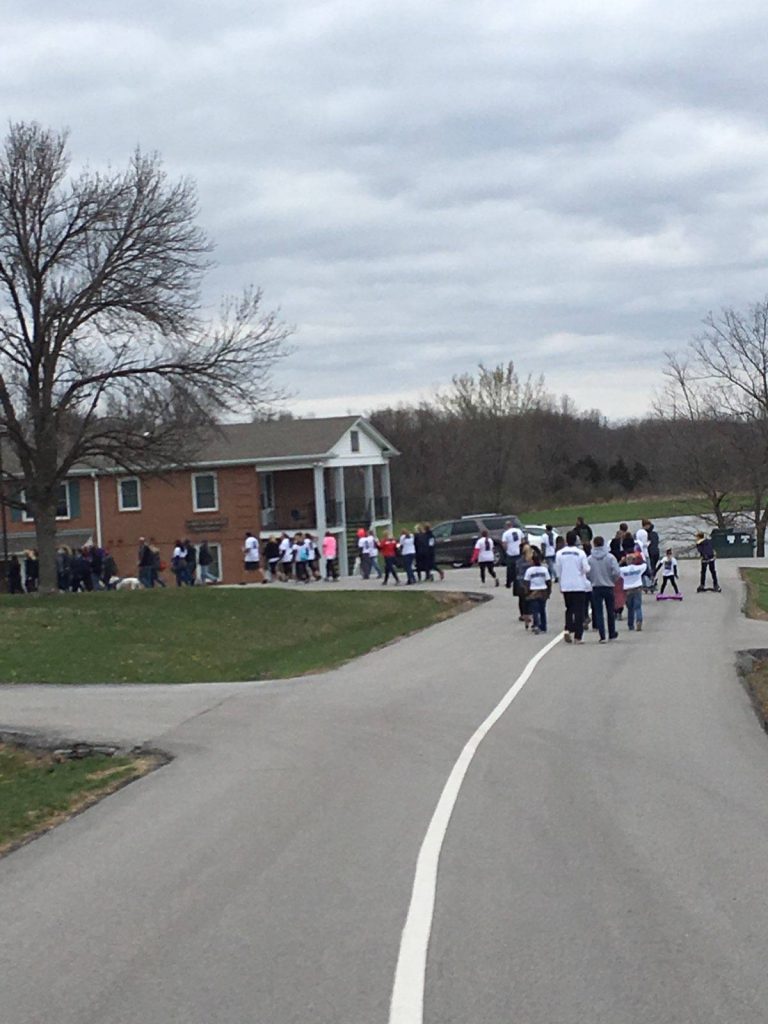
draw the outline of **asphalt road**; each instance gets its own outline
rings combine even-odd
[[[545,641],[523,633],[512,596],[500,589],[492,602],[330,673],[291,682],[174,688],[0,688],[0,724],[110,740],[150,742],[173,753],[176,760],[0,862],[0,1018],[4,1024],[245,1024],[387,1024],[395,965],[420,845],[447,777],[465,743]],[[756,1024],[766,1019],[768,912],[762,877],[768,857],[768,743],[736,678],[734,650],[768,645],[768,624],[743,621],[734,566],[720,562],[726,593],[696,595],[689,585],[684,603],[646,604],[646,629],[609,645],[555,646],[481,745],[464,781],[443,845],[426,976],[424,1020],[430,1024],[650,1024]],[[559,624],[559,597],[550,609]]]

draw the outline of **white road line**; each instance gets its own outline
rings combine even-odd
[[[482,740],[507,709],[529,679],[537,665],[562,638],[560,633],[534,656],[505,695],[467,742],[453,768],[444,787],[420,848],[410,903],[402,934],[390,1005],[389,1024],[422,1024],[427,953],[432,926],[439,860],[445,836],[465,775]]]

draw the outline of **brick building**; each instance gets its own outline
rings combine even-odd
[[[282,532],[310,532],[321,537],[328,528],[338,536],[341,572],[348,573],[354,532],[362,523],[383,531],[392,527],[389,461],[398,451],[361,416],[224,424],[215,430],[190,464],[156,475],[130,476],[115,470],[78,468],[61,487],[57,541],[74,548],[89,544],[101,545],[114,555],[121,575],[135,575],[138,537],[153,538],[168,563],[174,540],[188,538],[196,545],[206,538],[215,560],[212,568],[223,583],[242,580],[242,545],[246,529],[263,538]],[[12,508],[7,518],[7,542],[10,556],[35,546],[34,524],[19,508]]]

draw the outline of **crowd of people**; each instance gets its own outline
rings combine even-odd
[[[608,544],[580,517],[563,538],[549,525],[533,539],[510,520],[500,538],[506,585],[519,598],[519,620],[535,633],[548,632],[547,607],[553,583],[558,582],[565,602],[566,640],[580,643],[591,621],[602,642],[617,638],[616,625],[626,608],[628,629],[640,631],[643,624],[642,595],[656,591],[658,578],[661,582],[659,594],[679,597],[678,564],[670,547],[661,555],[659,536],[652,522],[645,518],[634,534],[623,521]],[[56,553],[58,590],[72,592],[116,589],[128,582],[145,589],[167,586],[164,573],[170,568],[177,587],[218,582],[212,568],[214,558],[205,539],[196,546],[188,538],[175,540],[169,565],[164,561],[154,539],[141,537],[137,549],[135,576],[121,577],[112,554],[93,544],[75,550],[61,544]],[[243,544],[243,582],[339,581],[338,538],[329,529],[321,540],[307,532],[271,536],[262,544],[252,532],[246,532]],[[429,523],[420,523],[411,531],[404,528],[398,537],[387,531],[379,538],[373,529],[359,528],[353,574],[399,585],[404,574],[406,586],[445,577],[436,559],[435,538]],[[10,558],[8,581],[10,593],[35,592],[39,586],[39,561],[35,550]],[[472,561],[479,566],[481,584],[489,578],[497,588],[501,584],[495,568],[499,557],[497,547],[488,530],[482,530],[474,545]],[[706,589],[707,573],[714,591],[720,591],[712,542],[699,532],[695,539],[700,562],[699,591]]]
[[[310,533],[272,535],[266,540],[262,556],[258,539],[250,532],[246,533],[243,549],[244,582],[254,578],[254,574],[263,572],[262,582],[310,582],[323,579],[334,582],[339,580],[338,543],[336,535],[329,530],[320,541]],[[398,586],[404,572],[406,585],[432,580],[437,576],[444,579],[444,572],[435,562],[435,539],[429,524],[418,524],[413,532],[405,529],[397,539],[391,532],[385,532],[380,539],[373,529],[360,528],[357,532],[357,553],[353,565],[353,574],[368,580],[375,576],[384,586],[391,580]]]
[[[608,545],[602,536],[595,536],[583,517],[579,517],[573,528],[562,538],[549,525],[536,545],[529,542],[524,530],[509,522],[501,538],[506,572],[506,586],[513,589],[519,603],[519,620],[535,634],[548,632],[547,606],[554,582],[558,582],[565,606],[565,642],[582,644],[585,630],[593,627],[601,644],[618,639],[617,622],[626,613],[627,628],[638,633],[643,629],[643,594],[657,591],[657,578],[661,577],[660,596],[670,587],[674,597],[681,598],[678,583],[678,563],[670,547],[661,556],[659,535],[650,520],[644,519],[635,534],[622,522]],[[490,575],[496,587],[501,585],[494,568],[495,556],[494,545],[487,530],[483,530],[475,543],[474,561],[479,565],[481,583]],[[711,541],[700,532],[695,535],[700,564],[699,591],[704,591],[708,572],[714,589],[719,592],[714,549]]]

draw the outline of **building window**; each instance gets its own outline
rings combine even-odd
[[[56,515],[57,520],[71,519],[70,496],[70,490],[67,483],[62,483],[59,487],[57,496]],[[27,523],[35,521],[29,513],[28,509],[22,509],[22,521]],[[19,494],[19,499],[22,503],[26,502],[26,497],[25,492],[23,489]]]
[[[194,512],[214,511],[218,510],[217,478],[215,473],[194,474],[192,479],[193,491],[193,508]]]
[[[119,511],[132,511],[141,510],[141,501],[140,482],[137,477],[122,478],[118,482],[118,501]]]
[[[358,430],[352,430],[350,434],[351,452],[360,452],[360,436]]]
[[[274,495],[274,474],[271,472],[260,473],[260,499],[262,511],[269,511],[273,510],[275,506]]]

